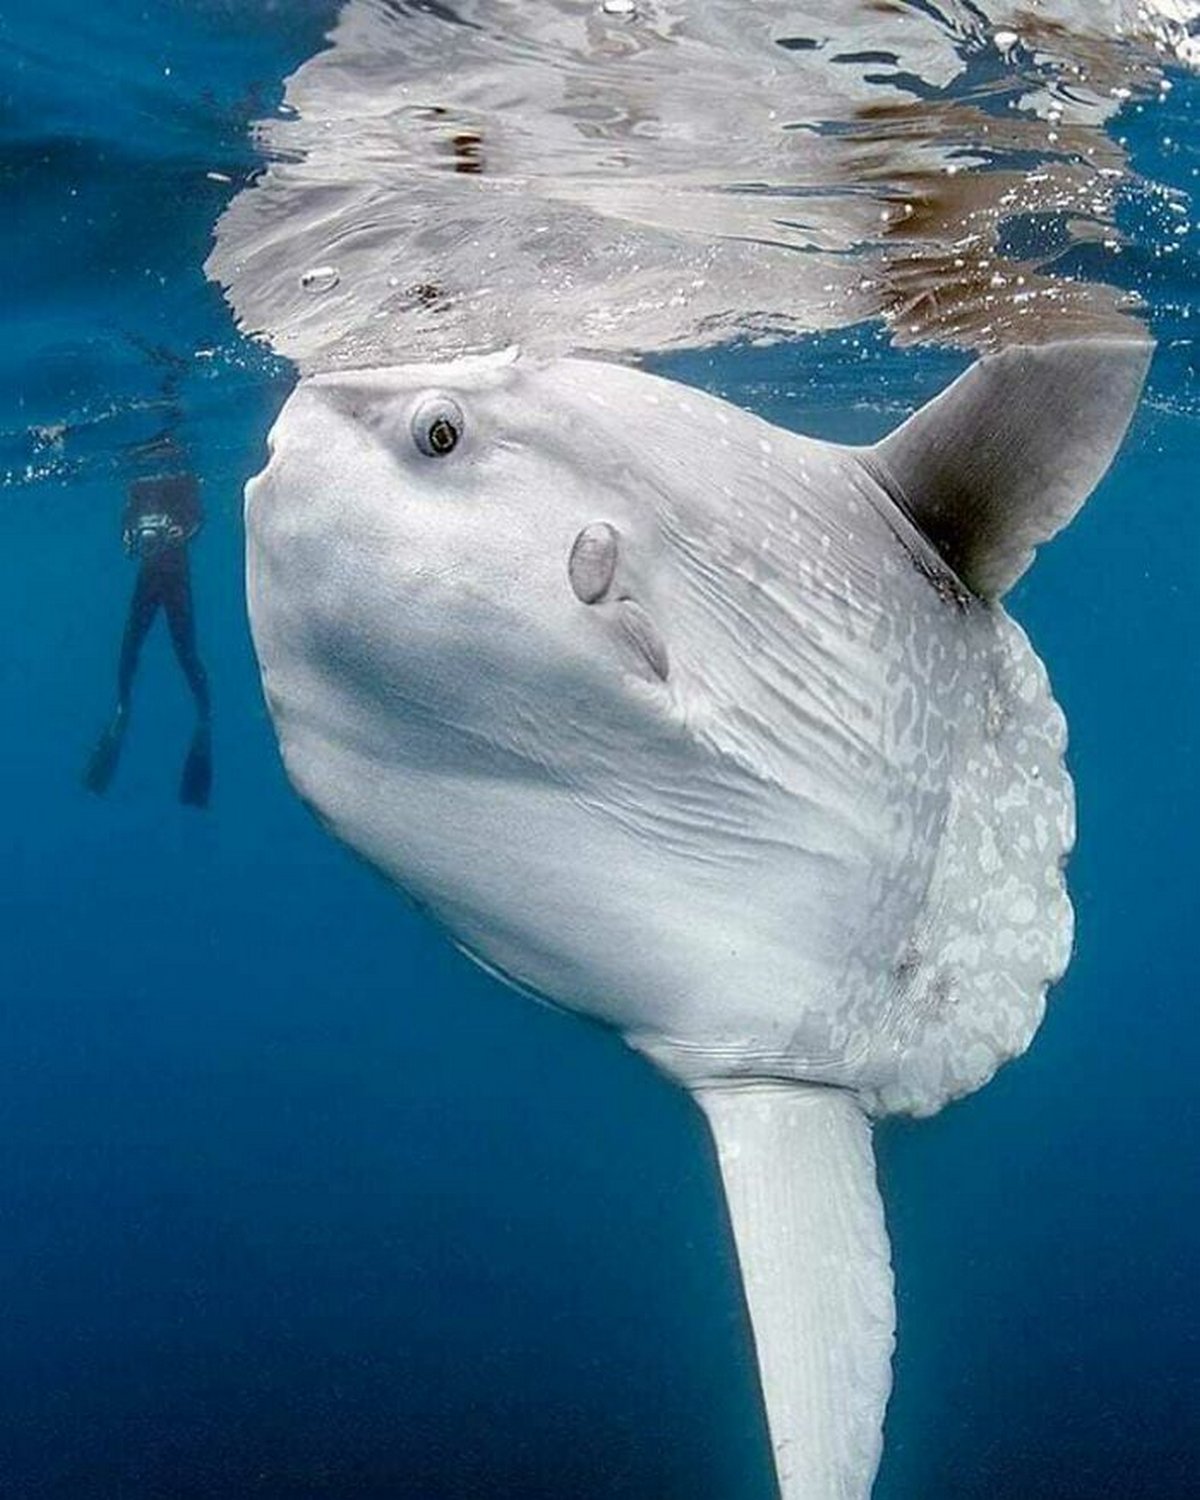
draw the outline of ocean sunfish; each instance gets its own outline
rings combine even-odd
[[[266,695],[290,780],[328,828],[409,893],[484,967],[525,991],[608,1023],[699,1102],[715,1140],[753,1331],[781,1494],[788,1500],[867,1496],[878,1464],[895,1329],[890,1255],[872,1157],[871,1119],[897,1111],[921,1116],[978,1087],[1029,1043],[1072,947],[1072,913],[1061,872],[1073,838],[1073,795],[1063,763],[1065,724],[1037,655],[998,601],[1099,482],[1120,444],[1142,388],[1150,343],[1118,339],[1015,347],[984,358],[879,444],[856,449],[803,438],[700,392],[625,366],[583,359],[532,360],[514,351],[438,365],[344,371],[302,379],[274,424],[267,468],[247,485],[248,607]]]

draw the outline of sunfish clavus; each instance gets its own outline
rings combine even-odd
[[[982,360],[880,444],[856,450],[794,436],[715,398],[630,368],[573,358],[540,363],[509,353],[442,365],[353,371],[303,379],[274,425],[269,465],[247,488],[249,610],[265,691],[291,781],[329,827],[429,910],[471,956],[520,987],[609,1023],[698,1100],[715,1138],[753,1328],[781,1492],[789,1500],[867,1496],[878,1463],[895,1325],[889,1252],[871,1151],[870,1118],[897,1111],[923,1115],[978,1087],[1029,1043],[1071,950],[1072,916],[1061,872],[1073,838],[1073,792],[1062,762],[1066,728],[1037,655],[998,602],[1044,541],[1068,521],[1108,468],[1134,410],[1150,353],[1146,342],[1109,340],[1014,348]]]

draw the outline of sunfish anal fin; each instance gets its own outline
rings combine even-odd
[[[750,1316],[782,1500],[866,1500],[881,1453],[883,1415],[890,1391],[895,1319],[889,1245],[875,1175],[870,1123],[852,1096],[837,1088],[749,1083],[696,1090],[714,1138]]]

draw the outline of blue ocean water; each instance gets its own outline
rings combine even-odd
[[[276,106],[286,74],[319,47],[336,8],[328,4],[112,3],[7,7],[0,17],[0,284],[6,337],[0,355],[0,678],[7,844],[0,889],[5,1046],[0,1051],[0,1495],[7,1497],[631,1497],[635,1500],[768,1500],[773,1483],[729,1235],[698,1115],[610,1035],[504,992],[321,833],[285,785],[260,695],[241,593],[240,491],[294,377],[286,364],[237,334],[202,265],[220,209],[261,167],[248,123]],[[1152,255],[1130,198],[1130,250],[1103,272],[1141,294],[1161,344],[1146,400],[1116,469],[1009,601],[1045,659],[1070,723],[1081,836],[1069,871],[1079,924],[1075,957],[1030,1054],[931,1122],[885,1122],[876,1134],[897,1274],[900,1327],[880,1500],[1082,1500],[1193,1495],[1200,1458],[1196,1079],[1200,1068],[1194,965],[1200,682],[1194,630],[1200,577],[1195,230],[1169,261]],[[193,550],[198,623],[215,699],[215,802],[201,815],[174,800],[191,714],[163,633],[148,644],[127,752],[109,797],[89,798],[78,774],[110,704],[115,655],[131,578],[118,544],[125,462],[164,422],[163,373],[186,353],[182,432],[204,481],[209,524]],[[870,328],[777,346],[661,356],[657,368],[726,393],[785,425],[844,439],[871,438],[964,367],[965,354],[892,347]],[[1119,121],[1138,169],[1194,194],[1200,85],[1177,69],[1169,105]]]

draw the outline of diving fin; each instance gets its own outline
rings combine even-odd
[[[208,807],[212,783],[211,730],[207,721],[201,721],[196,727],[182,771],[178,799],[185,805],[201,808]]]
[[[120,757],[128,716],[124,709],[118,708],[109,724],[102,733],[94,748],[83,773],[82,781],[86,789],[97,795],[104,795],[112,781]]]

